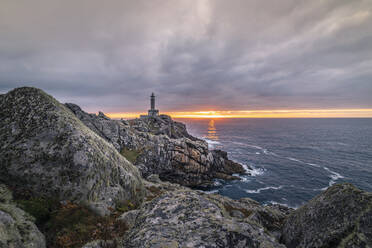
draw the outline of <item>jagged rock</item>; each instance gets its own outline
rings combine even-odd
[[[231,174],[238,173],[245,173],[244,168],[239,164],[232,161],[227,158],[227,153],[219,150],[211,151],[208,148],[208,144],[204,141],[189,135],[184,124],[172,120],[169,116],[163,115],[156,117],[149,117],[136,119],[127,121],[117,120],[112,120],[102,114],[97,115],[85,113],[75,104],[68,103],[66,106],[73,111],[78,118],[87,126],[103,138],[114,145],[114,147],[133,162],[140,170],[143,176],[146,177],[152,174],[158,174],[161,179],[187,186],[211,185],[214,178],[229,179],[241,179]]]
[[[22,210],[16,207],[12,200],[12,196],[11,192],[7,189],[5,185],[0,184],[0,248],[45,248],[46,246],[44,235],[40,232],[34,223],[34,218]]]
[[[155,135],[166,135],[171,138],[174,139],[187,137],[191,140],[200,140],[191,135],[187,132],[185,124],[178,122],[172,120],[170,116],[166,115],[160,115],[155,117],[148,117],[131,120],[131,126],[135,129],[142,132],[149,132]]]
[[[230,217],[234,217],[239,219],[243,219],[258,223],[272,236],[279,240],[281,236],[281,232],[284,222],[289,214],[294,210],[281,205],[275,205],[263,206],[259,203],[249,198],[242,198],[238,200],[233,200],[227,197],[222,196],[217,194],[211,194],[204,197],[213,201],[224,209]]]
[[[280,228],[287,214],[285,210],[281,211],[274,207],[265,207],[250,199],[246,198],[238,201],[222,196],[195,191],[179,185],[156,180],[144,182],[146,188],[153,194],[148,201],[139,209],[123,214],[119,219],[130,222],[130,229],[123,239],[119,247],[244,247],[285,247],[277,242],[275,231]],[[152,175],[152,179],[157,177]],[[268,225],[270,221],[274,222]]]
[[[258,223],[247,218],[234,218],[229,215],[223,206],[203,193],[186,189],[180,189],[172,191],[168,191],[160,195],[151,201],[147,203],[136,212],[135,223],[132,228],[124,238],[120,247],[224,247],[285,247],[280,244]]]
[[[50,96],[36,88],[25,87],[13,90],[0,98],[0,179],[7,184],[19,187],[24,187],[36,194],[51,197],[57,197],[64,200],[86,203],[97,209],[106,209],[128,201],[135,205],[141,203],[144,196],[144,189],[138,169],[117,152],[115,148],[82,123],[70,110]]]
[[[126,212],[123,214],[118,218],[119,220],[124,222],[129,229],[133,227],[135,223],[136,219],[137,215],[138,217],[139,210],[132,210],[127,212]]]
[[[372,247],[372,193],[367,192],[360,190],[348,183],[331,186],[326,191],[314,198],[306,204],[295,211],[291,214],[285,224],[282,232],[283,236],[283,241],[289,248],[296,247],[351,247]]]

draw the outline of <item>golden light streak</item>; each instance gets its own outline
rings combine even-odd
[[[165,114],[169,115],[174,118],[372,118],[372,109],[289,109],[285,110],[246,110],[214,111],[203,111],[181,112],[166,112],[160,114]],[[136,118],[145,113],[109,113],[106,115],[112,118],[117,119],[122,118],[127,119]]]

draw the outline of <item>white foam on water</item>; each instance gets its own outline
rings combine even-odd
[[[286,157],[287,159],[293,161],[301,163],[315,167],[320,168],[321,168],[321,166],[317,164],[312,163],[308,163],[298,159],[290,157]]]
[[[249,176],[253,176],[262,175],[265,171],[265,169],[261,168],[256,168],[252,166],[249,167],[249,166],[243,163],[241,163],[241,164],[246,172],[250,174]],[[246,175],[242,175],[241,177],[243,181],[248,178],[247,177]]]
[[[287,157],[287,159],[293,161],[301,163],[305,163],[304,162],[298,159],[290,157]]]
[[[336,180],[344,178],[345,177],[340,174],[331,170],[330,171],[327,167],[323,167],[332,174],[330,176],[331,179],[329,183],[329,186],[332,186],[335,182]]]
[[[331,180],[329,182],[329,186],[325,187],[319,190],[325,191],[323,190],[325,190],[329,187],[336,183],[337,180],[340,179],[344,178],[345,177],[340,174],[334,171],[333,171],[326,167],[323,167],[324,169],[330,173],[332,173],[329,176]]]
[[[248,176],[240,176],[242,182],[249,182],[250,180]]]
[[[254,168],[251,170],[249,170],[250,175],[254,177],[257,176],[264,174],[265,170],[266,169],[260,168]]]
[[[219,190],[211,190],[209,191],[204,191],[204,193],[208,194],[212,194],[219,193]]]
[[[320,165],[312,163],[308,163],[296,158],[290,157],[286,157],[286,159],[300,163],[308,165],[319,168],[321,167]]]
[[[312,163],[305,163],[308,165],[319,168],[322,166]]]
[[[274,201],[270,201],[266,204],[263,204],[266,206],[270,204],[275,205],[279,205],[284,206],[290,208],[296,209],[299,207],[297,206],[291,206],[287,204],[283,203],[281,203]]]
[[[247,165],[243,163],[241,163],[242,166],[246,172],[249,172],[250,170],[248,166],[249,165]]]
[[[279,155],[273,152],[269,151],[266,149],[262,149],[262,150],[265,155],[269,155],[273,156],[280,157]]]
[[[215,146],[216,145],[220,145],[221,143],[217,141],[204,138],[202,139],[204,140],[208,143],[208,147],[209,149],[213,149]]]
[[[253,148],[260,149],[258,150],[263,150],[265,149],[261,147],[256,145],[246,144],[246,146]]]
[[[252,148],[260,150],[262,152],[255,152],[255,154],[260,155],[262,153],[266,155],[270,155],[280,157],[280,156],[273,152],[269,151],[266,149],[262,147],[257,145],[247,144],[246,143],[238,142],[233,141],[232,143],[231,141],[231,143],[243,146]]]
[[[244,190],[248,193],[253,194],[257,194],[261,192],[261,191],[270,190],[278,190],[282,188],[283,188],[283,186],[273,187],[275,186],[270,186],[268,187],[260,188],[256,190]]]
[[[221,181],[217,180],[216,179],[213,183],[214,186],[221,186],[222,185]]]

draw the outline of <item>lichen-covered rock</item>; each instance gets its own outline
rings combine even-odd
[[[136,119],[130,121],[132,127],[137,130],[143,132],[149,132],[155,135],[166,135],[171,138],[175,139],[187,137],[191,140],[199,140],[195,137],[194,137],[187,132],[185,124],[178,122],[172,120],[170,116],[166,115],[160,115],[155,117],[148,117]]]
[[[124,237],[119,247],[219,247],[282,247],[272,230],[279,228],[287,214],[275,208],[261,206],[256,202],[247,198],[238,201],[225,197],[201,192],[189,189],[180,185],[161,181],[153,174],[148,181],[143,182],[150,193],[146,203],[136,210],[125,213],[119,219],[130,224],[130,229]],[[272,225],[279,224],[274,229],[264,221],[277,220]]]
[[[146,177],[152,174],[159,174],[161,179],[187,186],[192,186],[209,185],[213,183],[213,179],[217,178],[226,179],[239,179],[239,177],[233,176],[234,173],[246,173],[243,167],[239,164],[232,161],[227,158],[227,153],[219,150],[214,151],[210,151],[206,142],[192,136],[188,133],[184,124],[172,120],[169,116],[163,115],[156,117],[141,118],[127,121],[123,120],[111,120],[102,113],[98,115],[85,113],[77,105],[68,103],[66,106],[73,111],[78,118],[87,126],[96,133],[109,142],[119,151],[139,168],[143,176]]]
[[[129,229],[133,227],[135,223],[136,219],[137,215],[138,217],[139,210],[133,210],[126,212],[119,217],[118,220],[123,221]]]
[[[138,204],[142,201],[144,194],[143,184],[138,169],[120,155],[114,147],[86,126],[66,107],[44,92],[35,88],[25,87],[13,90],[3,96],[0,100],[0,179],[7,184],[19,187],[25,187],[34,193],[40,195],[89,204],[92,208],[101,209],[107,209],[121,203],[129,201],[133,204]]]
[[[367,192],[360,190],[348,183],[334,185],[292,213],[289,217],[285,224],[282,232],[283,236],[282,240],[289,248],[296,247],[353,247],[372,247],[372,193]]]
[[[135,223],[133,227],[124,238],[120,247],[224,247],[232,247],[236,248],[243,247],[285,247],[277,242],[260,224],[247,218],[234,218],[228,215],[225,209],[202,193],[195,191],[184,189],[165,192],[143,206],[136,214]]]
[[[279,240],[281,236],[281,232],[284,222],[289,214],[294,210],[278,204],[274,205],[264,206],[257,202],[249,198],[242,198],[238,200],[233,200],[227,197],[216,194],[205,195],[206,198],[213,201],[217,204],[231,217],[248,220],[259,224],[265,229],[267,233]]]
[[[110,240],[105,240],[107,241],[101,240],[96,240],[91,242],[90,242],[84,245],[82,248],[116,248],[117,246],[116,241]]]
[[[5,185],[0,184],[0,248],[44,248],[46,247],[44,235],[40,232],[34,223],[34,219],[28,214],[22,210],[16,207],[12,200],[12,196],[11,192],[7,189]]]

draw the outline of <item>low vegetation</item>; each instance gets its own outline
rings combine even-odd
[[[146,201],[150,201],[162,194],[163,192],[162,190],[154,186],[149,186],[151,187],[146,187],[146,189],[152,194],[148,194],[146,198]]]
[[[91,241],[99,239],[104,241],[115,240],[123,235],[127,231],[127,227],[124,222],[117,220],[118,216],[123,212],[133,209],[134,205],[129,202],[124,204],[119,208],[112,215],[103,217],[98,215],[85,206],[67,202],[62,203],[55,199],[51,199],[40,197],[29,197],[26,199],[16,199],[17,205],[30,214],[35,217],[37,226],[45,235],[47,243],[47,247],[60,248],[78,248]],[[115,242],[106,247],[116,247]]]
[[[141,151],[140,150],[132,149],[123,148],[121,151],[121,153],[126,159],[132,163],[135,163],[136,159],[141,155]]]
[[[230,214],[231,216],[233,211],[237,211],[241,212],[244,216],[244,218],[246,218],[250,216],[253,212],[249,210],[242,208],[238,208],[231,206],[232,205],[226,203],[225,205],[224,203],[224,207],[229,214]]]

